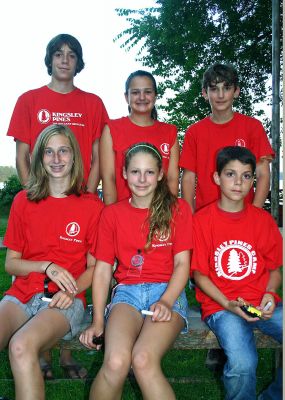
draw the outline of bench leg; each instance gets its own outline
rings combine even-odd
[[[278,368],[281,366],[282,366],[282,362],[283,354],[282,349],[278,348],[276,348],[275,351],[275,373],[276,373]]]

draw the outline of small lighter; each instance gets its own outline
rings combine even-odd
[[[244,304],[241,308],[246,314],[252,317],[256,317],[261,318],[262,314],[262,312],[253,306],[249,304]]]

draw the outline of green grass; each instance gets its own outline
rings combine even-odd
[[[6,212],[1,212],[0,217],[0,237],[3,237],[5,233],[7,224],[8,217],[8,213]]]
[[[162,364],[165,375],[171,380],[178,377],[186,377],[186,383],[171,383],[178,400],[184,400],[188,399],[197,400],[222,400],[224,397],[223,387],[219,376],[212,373],[204,366],[207,350],[196,350],[192,351],[188,350],[181,351],[177,350],[170,350],[164,358]],[[73,381],[65,379],[63,372],[59,366],[59,358],[58,350],[53,350],[53,369],[56,380],[54,381],[46,382],[46,400],[83,400],[88,399],[89,390],[92,380],[98,371],[102,363],[102,353],[90,351],[82,352],[73,352],[73,355],[89,370],[89,379],[85,381]],[[264,350],[258,350],[259,356],[259,362],[257,372],[257,392],[262,391],[272,380],[274,368],[274,352],[268,348]],[[7,349],[0,353],[0,396],[7,396],[10,400],[14,400],[14,387],[12,375],[9,364]],[[4,272],[5,249],[0,249],[0,299],[3,295],[3,292],[11,285],[11,277]],[[127,380],[124,389],[123,400],[135,400],[142,399],[138,386],[133,380]],[[187,296],[191,305],[195,304],[194,292],[187,290]],[[90,291],[88,294],[88,302],[91,302]]]
[[[6,250],[4,249],[0,249],[0,300],[3,296],[4,291],[8,289],[10,287],[11,283],[11,276],[6,273],[4,269],[4,265],[6,253]]]
[[[211,373],[204,365],[206,354],[206,350],[184,351],[170,350],[163,360],[163,369],[167,377],[171,378],[180,377],[187,377],[191,382],[183,383],[171,383],[178,400],[190,399],[195,400],[222,400],[224,397],[223,387],[218,376]],[[102,354],[94,352],[74,352],[74,356],[89,370],[89,378],[86,382],[82,381],[72,381],[64,379],[64,375],[58,364],[58,350],[53,350],[53,368],[56,381],[50,382],[46,382],[46,395],[48,400],[83,400],[88,399],[88,394],[92,380],[98,371],[102,362]],[[272,378],[272,371],[274,360],[273,354],[271,350],[259,350],[259,364],[257,374],[257,388],[259,392],[269,384]],[[8,359],[7,351],[0,352],[0,394],[7,396],[12,400],[14,395],[14,387]],[[142,399],[139,389],[135,382],[127,380],[124,389],[123,400]]]

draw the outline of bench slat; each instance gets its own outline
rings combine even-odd
[[[180,334],[177,338],[173,346],[174,349],[205,349],[220,348],[215,335],[201,319],[200,311],[198,307],[191,307],[188,322],[189,320],[189,330],[187,334]],[[254,330],[257,348],[264,348],[281,349],[282,345],[270,337],[258,330]],[[56,347],[58,347],[75,350],[88,350],[79,342],[78,337],[71,340],[60,340]],[[91,307],[86,309],[84,318],[82,323],[81,330],[82,331],[90,325],[92,321],[92,318],[90,312]]]

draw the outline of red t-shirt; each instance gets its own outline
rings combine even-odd
[[[162,156],[163,167],[166,175],[167,174],[171,149],[175,142],[177,137],[177,128],[173,125],[158,121],[154,121],[154,125],[144,127],[134,124],[129,117],[123,117],[118,119],[108,121],[113,143],[113,150],[115,153],[115,169],[116,179],[117,199],[118,201],[129,197],[131,193],[129,189],[126,181],[123,176],[124,156],[124,152],[132,145],[139,142],[148,142],[157,147]]]
[[[182,199],[178,200],[178,210],[173,213],[172,233],[170,237],[155,237],[149,251],[145,253],[144,248],[146,241],[148,228],[145,223],[148,213],[148,209],[140,209],[131,206],[128,199],[122,201],[108,206],[103,211],[100,220],[98,238],[95,256],[98,259],[113,265],[116,256],[118,260],[118,265],[114,275],[117,282],[127,284],[134,284],[146,282],[168,282],[172,276],[174,264],[174,255],[178,253],[192,248],[192,214],[189,205]]]
[[[238,146],[247,147],[255,155],[257,162],[262,158],[272,159],[274,153],[268,139],[265,131],[261,123],[257,119],[237,113],[234,113],[233,119],[225,124],[217,124],[211,121],[210,116],[190,126],[186,132],[184,142],[180,159],[179,166],[195,173],[197,177],[196,198],[196,208],[197,210],[214,201],[220,197],[219,187],[214,183],[213,174],[216,169],[216,156],[219,150],[226,146]],[[251,203],[253,199],[253,189],[247,199]]]
[[[274,219],[267,211],[248,204],[243,211],[236,213],[226,212],[218,208],[217,202],[215,202],[197,212],[193,218],[193,228],[194,246],[191,264],[191,274],[195,269],[207,276],[229,300],[236,300],[239,296],[255,306],[259,306],[266,289],[269,278],[269,271],[278,268],[282,265],[282,238]],[[223,309],[220,305],[205,294],[197,286],[196,296],[202,307],[202,318]]]
[[[40,132],[47,126],[53,124],[62,124],[70,127],[78,141],[82,155],[85,175],[86,180],[89,174],[92,155],[92,145],[95,140],[100,138],[103,127],[108,123],[108,116],[104,105],[102,101],[97,95],[85,92],[76,87],[72,92],[64,94],[56,92],[48,88],[48,85],[43,87],[29,91],[19,97],[15,106],[11,119],[7,135],[28,144],[32,153],[37,138]]]
[[[86,270],[86,255],[89,250],[93,254],[96,243],[99,218],[104,204],[93,194],[83,194],[79,196],[72,195],[62,198],[49,197],[36,203],[28,200],[26,196],[26,191],[21,191],[15,197],[11,209],[4,241],[5,246],[12,250],[22,253],[22,259],[34,261],[51,261],[66,269],[77,279]],[[6,293],[14,296],[24,303],[28,302],[33,295],[44,290],[45,273],[32,272],[25,276],[17,276],[11,287]],[[49,292],[60,290],[55,283],[49,282]],[[85,303],[84,291],[77,296]]]

